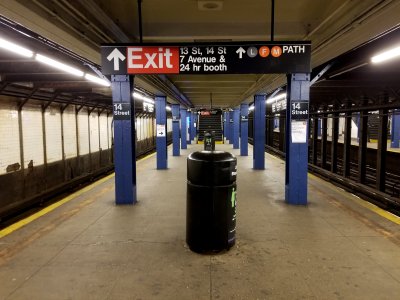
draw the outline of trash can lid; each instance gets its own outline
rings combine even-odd
[[[210,151],[202,150],[204,151],[199,151],[191,153],[188,157],[189,160],[205,161],[212,162],[223,162],[236,161],[236,157],[231,153],[223,151]]]

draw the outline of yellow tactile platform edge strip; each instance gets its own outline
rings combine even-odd
[[[369,210],[394,223],[400,225],[400,217],[389,212],[365,200],[363,200],[356,196],[352,194],[349,194],[349,192],[342,193],[342,195],[346,197],[348,199]],[[318,177],[314,175],[309,173],[310,178],[315,179],[322,181],[324,181]]]
[[[36,213],[9,226],[1,230],[0,231],[0,239],[23,227],[44,215],[52,211],[58,207],[89,191],[108,180],[115,176],[115,173],[112,174],[100,179],[93,183],[83,188],[60,200],[55,203],[44,208]],[[137,162],[142,161],[150,157],[156,155],[153,153],[137,161]]]

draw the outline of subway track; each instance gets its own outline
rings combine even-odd
[[[387,164],[391,168],[386,172],[385,193],[376,189],[376,169],[373,165],[375,160],[371,159],[376,149],[368,149],[365,181],[362,183],[358,182],[358,169],[357,156],[351,155],[350,174],[349,178],[342,176],[343,170],[343,163],[342,159],[338,159],[337,164],[337,172],[333,174],[330,170],[330,157],[328,154],[326,165],[322,168],[320,158],[317,162],[317,166],[309,162],[308,166],[309,172],[335,184],[356,195],[400,217],[400,201],[399,197],[400,191],[400,170],[396,168],[397,163],[400,159],[400,153],[387,151]],[[274,146],[265,145],[265,150],[269,153],[283,159],[285,158],[285,153]],[[338,158],[343,152],[343,144],[338,143]],[[253,145],[253,139],[249,137],[249,143]],[[319,158],[322,156],[318,150],[317,157]],[[354,151],[359,147],[353,145]],[[274,140],[274,145],[277,145],[277,140]],[[311,150],[308,155],[311,156]]]

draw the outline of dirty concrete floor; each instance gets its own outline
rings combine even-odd
[[[114,178],[107,180],[44,216],[0,240],[0,299],[270,299],[398,299],[400,292],[400,249],[399,226],[371,212],[357,203],[354,196],[313,176],[309,176],[309,204],[305,206],[291,206],[284,203],[284,162],[266,154],[266,171],[252,171],[252,148],[248,157],[239,157],[239,150],[233,150],[231,145],[217,145],[217,149],[233,152],[238,157],[238,172],[237,243],[230,251],[213,255],[202,255],[191,252],[185,244],[186,196],[186,157],[190,152],[201,149],[201,145],[188,145],[189,150],[181,150],[181,157],[172,157],[169,149],[169,170],[156,171],[155,155],[138,163],[138,204],[134,206],[114,206]]]

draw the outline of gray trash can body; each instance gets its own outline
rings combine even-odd
[[[186,241],[191,250],[198,252],[209,252],[227,249],[234,245],[235,241],[236,219],[236,159],[231,153],[220,151],[201,151],[190,154],[187,160],[187,208]]]

